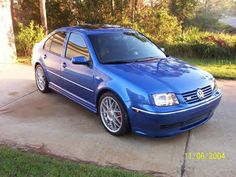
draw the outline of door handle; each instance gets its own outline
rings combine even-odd
[[[62,64],[63,69],[64,68],[68,67],[67,66],[67,65],[64,61]]]
[[[43,57],[45,60],[47,57],[47,55],[45,53]]]

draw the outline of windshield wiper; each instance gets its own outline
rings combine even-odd
[[[119,64],[130,63],[130,61],[109,61],[107,62],[102,63],[104,64]]]
[[[122,64],[127,63],[138,62],[142,62],[154,60],[159,60],[159,58],[155,57],[144,57],[146,58],[141,58],[133,60],[127,61],[110,61],[102,63],[104,64]]]
[[[135,62],[142,62],[155,60],[159,60],[159,58],[155,57],[147,57],[143,58],[140,58],[136,60],[133,61]]]

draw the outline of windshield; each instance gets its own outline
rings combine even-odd
[[[89,37],[91,41],[98,58],[101,63],[125,63],[139,61],[144,61],[152,59],[155,59],[166,58],[166,56],[158,47],[145,37],[142,35],[136,32],[123,32],[119,33],[115,32],[117,33],[111,33],[95,34],[89,35]]]

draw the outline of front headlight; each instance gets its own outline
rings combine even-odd
[[[217,88],[216,83],[215,77],[214,79],[213,77],[209,79],[211,88],[213,89],[211,90],[215,90]]]
[[[156,106],[170,106],[179,104],[179,102],[175,94],[173,93],[165,93],[161,94],[154,94],[153,97],[154,101]]]

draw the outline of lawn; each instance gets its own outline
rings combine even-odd
[[[200,68],[209,72],[217,78],[226,79],[236,79],[236,58],[235,60],[231,60],[223,59],[225,60],[203,59],[191,59],[181,58],[189,63],[194,65]]]
[[[121,169],[109,167],[100,167],[93,164],[80,163],[76,163],[71,161],[65,160],[61,160],[54,158],[42,155],[35,154],[27,152],[23,152],[18,150],[12,149],[6,147],[0,146],[0,176],[3,177],[43,177],[101,177],[147,177],[149,176],[137,172],[129,171]]]

